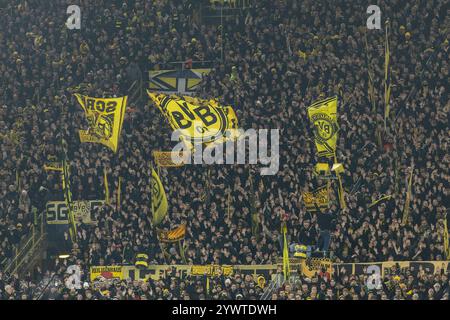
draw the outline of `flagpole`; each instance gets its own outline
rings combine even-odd
[[[337,171],[336,174],[338,181],[338,192],[340,205],[341,209],[345,209],[346,207],[344,196],[344,191],[343,189],[341,177],[339,173]],[[337,160],[336,151],[334,151],[334,163],[337,163]]]
[[[109,189],[108,180],[107,171],[105,166],[103,170],[104,172],[104,187],[105,199],[105,203],[109,205],[110,203]]]
[[[287,226],[286,222],[283,222],[282,228],[283,232],[283,269],[284,279],[285,281],[289,279],[290,272],[289,259],[289,254],[287,242],[287,235],[286,237],[287,231]]]
[[[385,101],[384,124],[384,130],[386,133],[387,129],[387,118],[389,117],[390,107],[389,103],[390,97],[390,87],[391,83],[389,66],[390,62],[390,57],[389,36],[389,20],[386,21],[385,32],[385,77],[384,81]]]
[[[179,240],[178,243],[180,251],[180,254],[182,258],[184,263],[187,264],[186,257],[185,259],[184,244],[184,240],[183,238],[183,244],[181,244],[181,242],[182,240]]]

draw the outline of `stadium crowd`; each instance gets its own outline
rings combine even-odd
[[[93,282],[85,281],[77,287],[66,285],[67,276],[63,277],[64,272],[59,272],[59,276],[53,277],[51,283],[46,287],[36,291],[36,283],[28,279],[6,278],[0,274],[0,282],[1,286],[0,299],[7,300],[22,300],[42,298],[48,300],[206,300],[258,300],[263,296],[266,283],[259,283],[252,275],[236,272],[230,276],[218,276],[206,280],[206,276],[182,278],[174,269],[166,272],[159,280],[106,279],[102,278]],[[368,276],[364,274],[359,276],[345,273],[331,277],[322,273],[317,274],[309,278],[293,271],[289,282],[282,282],[283,276],[281,268],[273,275],[273,279],[281,284],[278,288],[267,295],[264,299],[279,300],[449,300],[450,288],[450,280],[445,272],[435,273],[427,271],[415,271],[410,268],[400,269],[393,267],[390,273],[379,279],[379,282],[373,281],[374,287],[368,287]]]
[[[151,264],[183,263],[177,246],[167,248],[169,255],[164,257],[151,223],[149,162],[153,150],[167,150],[174,144],[170,140],[171,130],[147,97],[129,102],[117,155],[99,144],[80,144],[77,130],[86,128],[85,115],[71,94],[78,92],[91,96],[125,95],[134,81],[149,70],[174,68],[170,62],[190,59],[213,61],[213,71],[206,77],[196,95],[206,98],[216,97],[236,110],[240,128],[280,128],[280,171],[274,176],[260,176],[255,168],[245,165],[188,166],[160,171],[169,202],[169,213],[163,225],[168,229],[187,221],[185,248],[186,262],[196,264],[267,264],[276,262],[282,251],[281,222],[287,221],[290,242],[314,246],[325,228],[331,232],[329,254],[335,262],[361,262],[395,260],[444,260],[444,219],[448,211],[449,171],[448,138],[449,108],[447,88],[448,74],[448,11],[443,0],[421,1],[379,1],[383,21],[390,20],[390,61],[392,72],[391,114],[384,131],[384,30],[366,30],[366,4],[358,1],[256,1],[239,15],[222,25],[201,23],[195,1],[102,1],[76,1],[82,8],[81,30],[69,30],[64,26],[68,1],[9,1],[1,11],[0,34],[0,262],[11,260],[21,239],[28,234],[34,219],[32,206],[43,212],[47,200],[63,200],[59,173],[42,170],[49,157],[61,155],[61,138],[68,142],[73,199],[104,199],[103,168],[108,170],[111,191],[116,191],[119,175],[123,180],[122,201],[117,207],[115,199],[95,212],[96,225],[80,225],[70,261],[79,265],[87,276],[88,266],[132,263],[136,252],[147,252]],[[337,158],[345,166],[344,181],[346,208],[333,210],[333,219],[324,223],[303,206],[301,193],[318,187],[311,170],[317,160],[312,132],[305,108],[318,98],[339,94],[339,135]],[[54,289],[48,298],[77,299],[102,298],[106,289],[110,298],[233,298],[257,298],[261,291],[250,286],[251,281],[231,279],[215,285],[208,295],[196,284],[168,278],[160,282],[138,283],[112,283],[73,292]],[[286,286],[275,295],[278,299],[351,298],[448,298],[448,279],[443,276],[411,277],[403,273],[393,287],[372,295],[352,276],[322,285],[320,280]],[[28,291],[45,272],[58,270],[58,264],[52,264],[24,279],[11,275],[1,275],[1,298],[30,298]],[[412,165],[414,178],[408,223],[402,223],[408,178]],[[368,97],[368,67],[374,72],[375,109]],[[252,210],[256,210],[259,222],[256,232],[252,232]],[[370,207],[371,203],[383,195],[394,195],[391,199]],[[233,201],[228,211],[228,193]]]

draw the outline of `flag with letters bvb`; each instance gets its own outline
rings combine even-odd
[[[221,106],[215,99],[207,100],[185,96],[181,96],[152,93],[148,91],[149,96],[167,120],[174,131],[179,130],[180,134],[180,138],[191,150],[194,143],[209,144],[213,142],[217,143],[237,138],[239,134],[237,130],[238,126],[236,114],[231,106]]]
[[[313,103],[308,109],[308,116],[313,128],[314,137],[317,150],[317,155],[321,157],[333,157],[335,153],[336,147],[338,129],[337,116],[337,109],[338,97],[332,97]]]
[[[75,96],[85,112],[87,120],[89,124],[89,130],[79,130],[80,141],[82,142],[99,143],[109,147],[112,151],[117,152],[120,134],[121,133],[127,102],[127,96],[116,98],[98,98],[75,94]]]

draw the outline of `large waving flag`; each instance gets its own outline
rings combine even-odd
[[[85,112],[89,125],[89,130],[80,130],[79,133],[81,142],[101,143],[116,152],[118,148],[118,143],[122,127],[127,101],[127,96],[116,98],[98,98],[75,94],[75,96]]]
[[[174,95],[158,94],[147,91],[150,97],[166,118],[173,130],[180,130],[181,136],[180,138],[184,140],[186,144],[192,146],[192,143],[201,143],[208,144],[212,142],[217,142],[236,138],[238,134],[237,130],[238,126],[236,114],[231,106],[220,106],[217,101],[194,98],[187,96],[179,97]],[[227,131],[232,135],[226,136]]]
[[[337,97],[333,97],[322,100],[316,102],[309,107],[308,108],[308,116],[314,128],[314,134],[317,151],[318,156],[327,157],[333,157],[336,149],[338,127],[337,120],[337,104],[338,100]]]

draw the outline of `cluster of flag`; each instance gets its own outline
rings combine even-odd
[[[312,128],[318,157],[324,159],[333,158],[333,168],[343,168],[341,164],[337,163],[336,148],[339,128],[337,120],[337,111],[338,99],[336,96],[320,100],[314,103],[307,109],[308,115]],[[329,203],[329,198],[328,198],[330,183],[325,186],[322,186],[311,192],[303,192],[303,200],[307,209],[311,211],[315,211],[314,203],[316,203],[322,208],[328,207]],[[341,207],[345,207],[344,194],[340,172],[335,170],[338,183],[338,193]],[[323,163],[318,163],[318,166],[324,166],[325,171],[329,172],[329,164],[325,162]]]
[[[229,139],[233,139],[237,137],[237,131],[232,130],[237,129],[237,118],[232,106],[222,106],[215,100],[206,100],[188,96],[183,96],[169,95],[161,93],[153,93],[148,91],[149,96],[165,118],[174,131],[178,130],[180,134],[180,138],[189,149],[193,149],[195,144],[199,143],[203,145],[208,145],[212,143],[222,143]],[[166,253],[162,244],[178,242],[181,256],[185,261],[184,252],[184,244],[180,243],[184,240],[186,232],[186,223],[182,224],[171,230],[162,230],[158,228],[168,213],[168,204],[166,195],[160,177],[152,166],[151,194],[152,221],[157,233],[163,253]],[[173,152],[169,151],[154,151],[153,156],[156,164],[160,167],[178,167],[183,165],[183,163],[173,163]],[[232,133],[236,132],[236,136]]]
[[[206,144],[222,142],[232,137],[225,135],[226,130],[237,129],[237,118],[232,106],[222,106],[215,100],[207,100],[184,96],[180,97],[175,95],[157,94],[148,92],[149,96],[168,121],[173,130],[181,130],[181,139],[187,144],[199,143]],[[89,127],[78,131],[81,143],[98,143],[104,145],[116,153],[119,147],[119,142],[127,105],[127,96],[107,98],[92,97],[76,93],[74,95],[85,113]],[[186,231],[186,224],[181,225],[172,230],[161,230],[156,227],[162,223],[168,212],[168,204],[166,194],[158,173],[151,167],[151,200],[152,222],[156,230],[161,242],[179,242],[184,239]],[[53,159],[44,165],[44,170],[61,172],[64,197],[68,212],[71,240],[76,241],[76,224],[73,212],[73,204],[70,183],[70,168],[65,152],[63,160]],[[177,167],[183,165],[172,161],[172,152],[155,151],[153,154],[158,167]],[[105,203],[110,204],[110,196],[107,172],[105,168],[104,175]],[[120,207],[121,185],[121,177],[119,177],[117,196],[117,207]],[[181,251],[183,249],[180,242]]]

